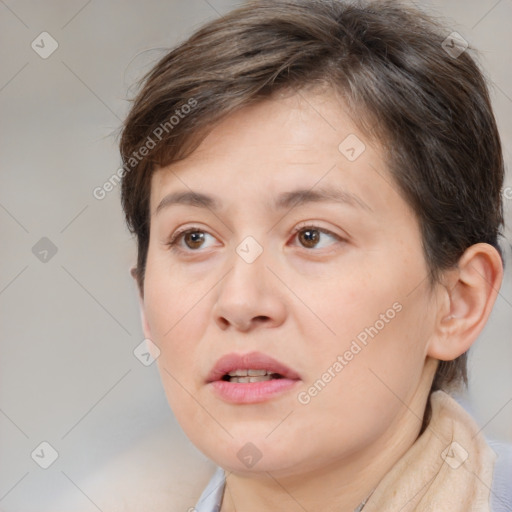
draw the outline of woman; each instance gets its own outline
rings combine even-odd
[[[220,467],[194,508],[199,511],[271,510],[346,511],[508,510],[512,506],[503,455],[490,448],[473,419],[446,393],[466,383],[466,354],[488,320],[503,278],[503,261],[498,239],[503,221],[501,197],[504,169],[500,140],[484,79],[460,36],[445,31],[424,14],[387,1],[354,5],[333,1],[264,0],[248,4],[206,25],[166,56],[148,74],[125,123],[121,144],[123,163],[123,208],[138,242],[138,261],[133,273],[139,288],[144,332],[156,352],[163,384],[172,410],[190,440]]]

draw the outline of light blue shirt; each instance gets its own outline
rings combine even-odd
[[[512,445],[490,440],[487,440],[488,444],[497,453],[497,458],[495,463],[491,493],[491,512],[512,512]]]
[[[225,486],[225,471],[220,467],[217,468],[207,486],[201,495],[195,507],[195,512],[219,512],[221,506],[223,494]]]

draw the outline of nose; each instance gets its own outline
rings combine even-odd
[[[266,266],[265,250],[255,261],[247,262],[235,252],[231,260],[232,264],[231,269],[217,287],[217,296],[213,311],[216,324],[223,330],[233,329],[238,331],[247,332],[263,326],[267,328],[280,326],[284,321],[286,314],[285,287]]]

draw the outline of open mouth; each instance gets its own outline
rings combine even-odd
[[[242,354],[232,353],[221,357],[216,363],[208,375],[205,383],[209,385],[216,396],[224,401],[236,404],[251,404],[265,402],[281,396],[295,388],[300,384],[301,378],[298,373],[279,361],[265,354],[256,352]]]
[[[222,377],[221,380],[233,383],[251,383],[267,381],[277,379],[282,379],[283,377],[281,374],[266,370],[248,369],[246,370],[241,369],[232,371]]]

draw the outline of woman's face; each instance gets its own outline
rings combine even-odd
[[[199,449],[223,468],[242,472],[272,471],[281,475],[310,470],[363,453],[369,459],[406,426],[418,431],[434,368],[428,355],[428,344],[434,332],[434,298],[429,292],[426,266],[417,219],[399,194],[386,166],[384,153],[361,134],[332,94],[303,92],[299,95],[279,96],[231,114],[215,128],[191,156],[154,173],[151,190],[151,228],[143,297],[144,332],[161,350],[158,363],[167,398],[183,430]]]

